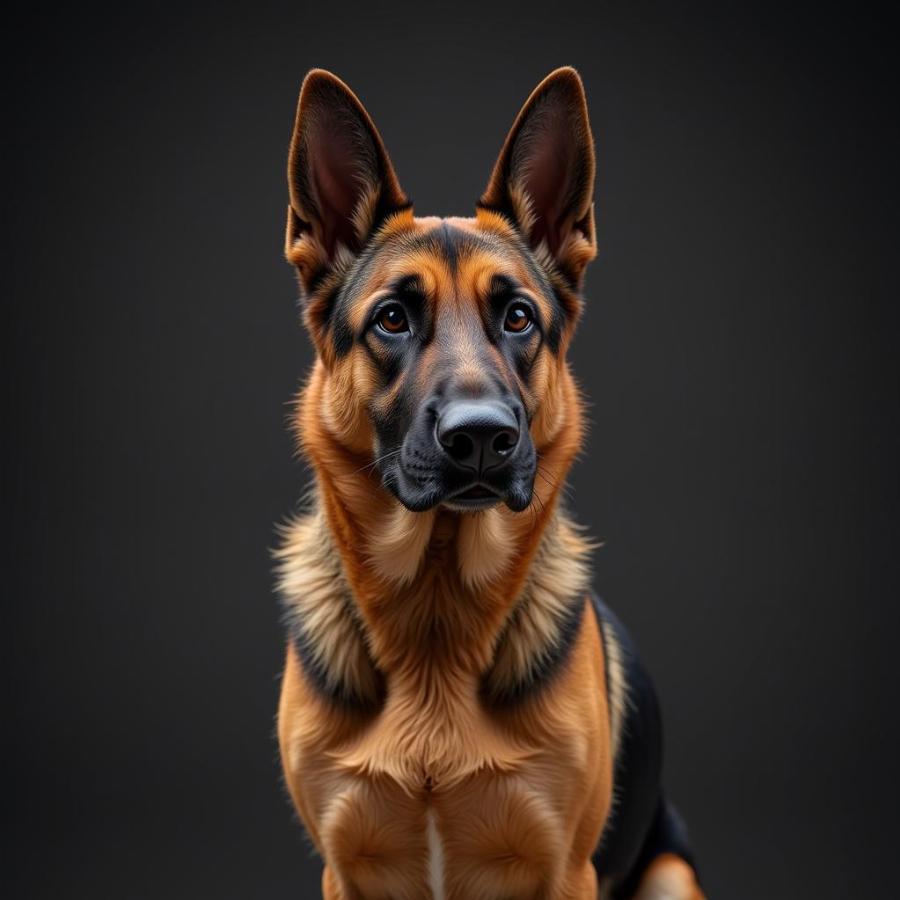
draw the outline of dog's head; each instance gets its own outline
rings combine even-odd
[[[594,153],[582,83],[573,68],[554,71],[533,92],[512,127],[473,218],[416,218],[401,188],[377,130],[355,95],[336,77],[319,69],[309,73],[302,87],[290,155],[286,254],[299,273],[306,322],[317,352],[316,376],[324,380],[320,413],[330,436],[344,449],[376,465],[384,485],[408,509],[419,512],[440,505],[461,511],[482,509],[503,502],[516,512],[530,504],[540,453],[553,442],[575,412],[563,399],[571,381],[564,356],[582,303],[578,295],[585,266],[596,254],[593,208]]]

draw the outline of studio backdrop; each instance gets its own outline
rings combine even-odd
[[[898,427],[896,244],[897,118],[890,89],[891,30],[872,13],[768,10],[755,4],[651,7],[643,3],[342,5],[295,3],[7,12],[4,136],[2,546],[4,582],[5,896],[20,898],[317,898],[320,867],[282,789],[273,724],[285,644],[271,575],[277,525],[297,510],[309,481],[285,422],[312,355],[298,316],[296,283],[283,255],[287,151],[300,81],[313,65],[336,71],[367,104],[419,214],[471,214],[516,110],[547,71],[571,63],[585,80],[598,156],[596,200],[599,256],[587,275],[585,313],[570,357],[589,404],[590,434],[566,499],[573,514],[602,545],[593,553],[594,588],[631,628],[662,695],[667,736],[666,786],[690,824],[709,897],[779,900],[888,896],[897,841]]]

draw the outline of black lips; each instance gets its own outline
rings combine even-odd
[[[442,503],[459,510],[479,510],[504,502],[515,511],[524,510],[531,501],[536,465],[536,455],[520,404],[500,398],[462,398],[447,400],[439,406],[426,405],[402,441],[399,453],[391,453],[382,467],[383,483],[411,511],[424,511]]]

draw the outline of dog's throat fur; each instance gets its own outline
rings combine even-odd
[[[540,689],[563,663],[580,626],[588,587],[588,545],[574,525],[558,510],[545,517],[540,535],[530,535],[534,548],[529,558],[520,552],[500,553],[491,545],[503,537],[503,522],[494,510],[473,514],[411,514],[402,509],[366,547],[355,547],[350,567],[342,553],[321,499],[317,497],[310,512],[287,525],[278,555],[280,596],[289,639],[311,684],[326,702],[358,710],[378,710],[391,687],[449,677],[491,705],[507,705]],[[418,540],[418,562],[396,566],[392,578],[376,558],[393,538],[408,548]],[[428,528],[425,539],[409,524],[408,517],[419,519],[418,528]],[[354,576],[367,596],[353,589]]]

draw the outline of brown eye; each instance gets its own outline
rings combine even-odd
[[[504,330],[509,332],[518,333],[525,332],[531,325],[533,321],[533,316],[529,307],[522,303],[514,303],[509,308],[506,314],[504,325]]]
[[[398,304],[390,304],[382,309],[379,313],[376,321],[379,328],[383,331],[389,334],[398,334],[409,331],[409,324],[403,307]]]

